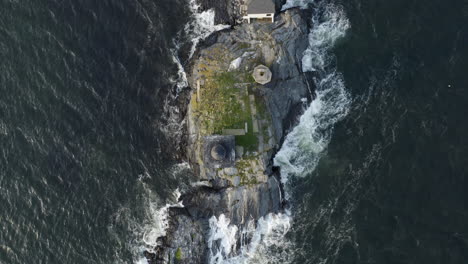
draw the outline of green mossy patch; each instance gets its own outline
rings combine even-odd
[[[183,258],[183,254],[181,248],[178,248],[175,253],[175,260],[177,261],[181,261]]]
[[[207,67],[204,76],[210,76],[200,90],[200,94],[201,100],[192,105],[196,116],[200,123],[205,134],[222,134],[222,129],[241,129],[245,128],[245,123],[252,123],[249,103],[245,85],[245,72],[236,71],[232,72],[214,72],[210,67]]]

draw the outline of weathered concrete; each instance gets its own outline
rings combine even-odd
[[[233,30],[216,33],[209,43],[197,52],[192,62],[188,78],[191,87],[197,87],[196,80],[207,80],[198,93],[207,92],[208,87],[213,94],[205,94],[217,98],[224,96],[222,100],[232,100],[244,115],[248,109],[248,116],[252,116],[251,121],[257,123],[255,133],[249,131],[248,136],[255,136],[259,141],[254,151],[247,146],[236,145],[232,148],[235,153],[235,166],[212,166],[205,163],[210,159],[212,147],[203,144],[203,139],[211,136],[221,120],[215,120],[201,111],[196,99],[191,101],[187,116],[189,140],[187,149],[190,165],[198,175],[200,181],[205,181],[207,186],[195,187],[182,195],[181,200],[186,208],[171,209],[171,222],[165,238],[161,238],[156,254],[148,254],[151,263],[206,263],[208,259],[207,254],[207,235],[209,230],[208,221],[212,216],[219,217],[222,213],[240,228],[250,220],[257,220],[268,213],[282,211],[281,186],[272,170],[272,158],[290,124],[291,116],[294,121],[303,103],[302,99],[311,97],[306,77],[301,70],[301,56],[307,45],[307,25],[299,10],[290,10],[277,17],[277,21],[273,24],[257,23],[239,25]],[[258,85],[248,78],[259,63],[267,65],[272,73],[272,80],[264,86]],[[230,72],[217,81],[216,85],[226,85],[223,89],[236,88],[229,94],[224,94],[220,87],[214,87],[210,79],[219,77],[218,72]],[[219,108],[214,103],[212,113],[226,110],[227,105]],[[176,260],[174,256],[179,248],[183,255],[183,260]],[[222,0],[213,4],[217,6],[228,1]],[[243,58],[236,61],[236,67],[232,67],[232,62],[239,58]],[[235,247],[233,254],[237,254],[240,247]],[[224,127],[221,129],[233,129],[233,127]],[[272,59],[272,53],[277,55]],[[221,150],[219,156],[224,156]],[[197,92],[195,88],[194,99]],[[206,100],[206,96],[200,95]]]
[[[268,83],[270,82],[272,78],[272,74],[269,68],[264,65],[259,65],[254,68],[253,73],[252,75],[256,82],[263,85]]]

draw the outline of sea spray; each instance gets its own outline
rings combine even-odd
[[[287,185],[288,179],[292,176],[304,177],[312,172],[319,162],[321,155],[326,149],[330,141],[334,125],[341,120],[348,114],[351,101],[349,93],[346,91],[342,75],[331,64],[333,56],[330,52],[337,40],[343,37],[350,26],[343,10],[334,4],[321,2],[312,19],[314,25],[309,34],[309,45],[302,59],[303,71],[313,71],[317,73],[316,84],[316,97],[301,117],[298,125],[288,134],[282,147],[274,159],[274,165],[281,167],[281,179],[285,189],[285,200],[291,196]],[[248,243],[241,242],[240,255],[230,257],[226,254],[212,254],[210,260],[214,263],[292,263],[292,257],[287,252],[293,249],[294,244],[283,237],[289,231],[292,220],[291,212],[287,210],[281,214],[270,214],[259,219],[257,223],[250,223],[240,229],[241,237],[249,237]],[[230,222],[225,219],[222,223],[215,221],[211,222],[212,230],[226,229],[234,231],[234,227],[225,224]],[[292,7],[299,6],[304,8],[314,1],[287,1],[282,10]],[[237,241],[232,241],[232,232],[225,250],[230,252]]]
[[[187,74],[184,69],[183,64],[179,56],[179,52],[181,47],[185,46],[187,40],[190,41],[190,49],[189,58],[191,58],[194,53],[199,42],[214,32],[231,27],[228,25],[215,25],[215,11],[212,9],[201,12],[199,12],[200,8],[196,0],[189,0],[188,4],[192,17],[190,21],[185,25],[184,30],[178,32],[177,36],[173,41],[174,48],[171,49],[172,61],[177,67],[177,73],[174,77],[170,78],[171,82],[176,85],[174,87],[174,92],[168,93],[164,101],[164,120],[166,120],[167,125],[158,128],[167,136],[180,145],[183,134],[185,121],[183,113],[180,113],[179,108],[176,102],[178,96],[188,85]]]
[[[276,255],[271,253],[272,248],[286,249],[291,247],[290,241],[284,241],[284,237],[290,228],[290,214],[287,210],[285,213],[271,213],[257,220],[251,220],[245,225],[240,228],[234,225],[230,225],[229,219],[222,215],[218,218],[213,216],[210,220],[210,234],[208,243],[210,250],[210,264],[226,264],[249,263],[279,263],[289,259],[289,255]]]
[[[189,58],[193,55],[199,42],[214,32],[230,27],[227,25],[215,25],[215,13],[213,9],[199,12],[200,7],[196,0],[188,0],[189,8],[192,14],[192,19],[185,26],[183,31],[179,32],[177,38],[174,39],[174,47],[171,51],[173,63],[176,65],[178,70],[176,75],[170,79],[174,85],[175,93],[169,93],[164,101],[165,117],[167,124],[163,127],[158,128],[167,136],[174,138],[177,142],[182,136],[185,122],[181,118],[181,114],[178,108],[174,103],[182,90],[188,86],[187,75],[182,64],[180,57],[178,56],[180,48],[184,46],[184,40],[188,39],[191,43]],[[143,183],[144,191],[147,197],[144,202],[144,205],[147,209],[145,222],[133,228],[139,238],[136,244],[131,247],[137,248],[135,255],[138,256],[134,263],[147,263],[146,258],[140,256],[143,251],[153,252],[154,248],[158,245],[158,238],[165,236],[168,225],[168,212],[170,207],[183,207],[178,201],[180,194],[178,189],[174,190],[173,201],[162,206],[154,193],[149,190],[148,186]],[[180,164],[175,165],[172,173],[176,175],[189,168],[188,163],[185,162]]]
[[[316,14],[312,19],[314,25],[309,34],[309,45],[304,54],[302,61],[303,71],[315,71],[319,77],[315,79],[316,89],[316,97],[302,116],[298,125],[287,135],[282,147],[274,159],[274,165],[281,167],[282,184],[286,184],[290,176],[306,176],[314,170],[323,152],[330,142],[334,125],[348,114],[351,102],[350,95],[346,90],[342,75],[336,71],[336,67],[330,66],[333,56],[330,52],[337,40],[343,37],[350,26],[343,9],[333,4],[328,3],[319,6]]]
[[[307,8],[309,4],[313,3],[315,1],[311,0],[289,0],[283,5],[281,10],[284,11],[291,8],[299,7],[303,9]]]
[[[231,25],[219,25],[215,24],[215,10],[211,9],[201,12],[199,12],[200,6],[197,2],[197,0],[190,0],[189,5],[191,11],[194,19],[185,26],[185,34],[187,34],[191,40],[192,44],[190,52],[190,57],[193,55],[199,42],[214,32],[224,29],[229,28]]]
[[[162,205],[162,202],[157,195],[144,180],[146,178],[151,176],[149,175],[142,175],[139,179],[139,184],[142,194],[140,203],[145,210],[144,213],[144,218],[142,223],[135,223],[135,220],[131,219],[131,216],[126,216],[126,222],[131,224],[133,230],[132,231],[136,240],[132,246],[135,257],[136,255],[135,263],[147,263],[146,259],[140,255],[145,251],[154,253],[155,247],[159,245],[158,238],[165,236],[167,229],[169,226],[169,209],[177,207],[180,208],[184,206],[179,199],[181,195],[181,191],[177,188],[168,199],[166,204]],[[179,177],[186,172],[189,168],[188,164],[185,162],[183,163],[175,164],[168,173],[175,177]]]
[[[329,51],[333,48],[337,40],[343,38],[350,26],[349,21],[346,17],[344,11],[341,7],[331,4],[327,4],[325,7],[319,6],[319,11],[322,16],[314,16],[312,19],[312,24],[313,26],[309,34],[309,45],[304,54],[302,61],[303,70],[304,72],[317,71],[320,73],[329,74],[324,70],[330,63],[333,56]]]
[[[218,264],[223,263],[223,260],[228,256],[229,256],[236,246],[236,234],[238,230],[238,227],[234,225],[230,225],[230,219],[226,218],[224,214],[220,214],[219,218],[212,216],[209,221],[210,229],[210,233],[208,239],[208,246],[210,253],[210,264]]]
[[[189,56],[189,60],[194,53],[199,42],[207,37],[214,32],[231,27],[229,25],[215,24],[215,12],[213,8],[199,13],[200,7],[196,0],[189,0],[188,4],[191,15],[191,18],[182,31],[178,32],[177,36],[173,41],[174,48],[171,51],[173,62],[177,65],[178,69],[176,77],[171,79],[172,82],[177,84],[178,93],[182,89],[188,86],[187,75],[184,69],[178,54],[181,48],[189,41],[191,42]]]
[[[349,95],[345,89],[344,83],[341,74],[335,72],[331,72],[316,83],[317,88],[316,97],[304,114],[300,118],[300,122],[286,138],[281,149],[274,158],[274,165],[281,167],[281,180],[283,184],[287,183],[290,176],[296,176],[303,177],[311,173],[315,168],[322,154],[330,142],[333,129],[333,126],[347,115],[350,105],[350,100]],[[289,192],[286,192],[286,199],[288,198]]]

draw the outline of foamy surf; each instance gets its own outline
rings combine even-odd
[[[197,0],[190,0],[189,5],[191,11],[194,19],[185,26],[185,33],[189,36],[192,41],[192,45],[190,53],[190,57],[194,54],[197,44],[202,40],[207,37],[214,32],[224,29],[229,28],[231,25],[219,25],[215,24],[215,11],[212,9],[201,12],[199,12],[200,6],[197,2]]]
[[[305,176],[311,173],[317,165],[322,154],[330,142],[334,125],[348,114],[351,102],[350,96],[346,89],[342,75],[336,71],[336,67],[329,67],[333,57],[330,52],[337,40],[343,37],[350,26],[343,9],[332,4],[326,4],[319,7],[316,15],[312,18],[313,26],[309,34],[309,45],[304,54],[302,61],[303,71],[316,71],[319,77],[316,81],[316,97],[302,116],[298,125],[288,134],[282,147],[274,159],[274,164],[281,167],[282,184],[286,184],[290,176]]]
[[[181,60],[179,56],[179,50],[184,45],[187,38],[191,41],[189,57],[190,59],[194,53],[199,42],[214,32],[231,27],[228,25],[215,25],[215,11],[212,9],[201,12],[199,12],[200,8],[196,0],[189,0],[188,5],[191,12],[191,19],[185,26],[183,31],[179,32],[177,37],[173,41],[175,48],[171,49],[172,61],[177,67],[177,73],[174,77],[170,78],[171,82],[175,85],[174,92],[168,93],[164,102],[165,106],[164,118],[167,122],[168,126],[159,128],[163,133],[165,135],[177,141],[182,137],[185,122],[181,118],[181,114],[178,108],[174,103],[182,90],[188,87],[187,73],[185,71]]]
[[[337,40],[343,38],[350,26],[349,21],[346,17],[344,11],[341,7],[331,4],[327,4],[325,7],[319,6],[319,11],[322,16],[314,16],[312,19],[312,25],[314,25],[309,34],[309,46],[304,53],[302,61],[303,70],[304,72],[313,71],[324,71],[326,66],[330,63],[332,55],[329,51],[333,48]]]
[[[191,43],[189,58],[193,55],[199,42],[214,32],[230,27],[229,25],[215,25],[215,14],[214,10],[210,10],[199,12],[200,7],[196,0],[189,0],[188,3],[193,18],[185,26],[183,32],[179,32],[179,37],[173,41],[175,48],[171,49],[172,59],[177,66],[178,70],[176,76],[170,80],[175,84],[175,93],[169,93],[165,101],[165,114],[167,122],[167,126],[159,129],[168,137],[175,136],[175,138],[180,138],[183,131],[183,122],[179,119],[180,114],[178,108],[172,104],[182,90],[188,86],[187,75],[178,54],[179,50],[184,44],[179,42],[184,38],[180,38],[181,34],[190,39]],[[158,238],[165,236],[168,225],[168,212],[171,207],[184,207],[181,203],[177,202],[181,194],[178,189],[174,191],[172,202],[162,206],[156,197],[143,182],[145,193],[148,197],[144,202],[147,209],[145,223],[141,224],[136,227],[134,232],[140,238],[134,247],[136,248],[136,255],[140,256],[134,262],[138,264],[147,264],[147,259],[141,256],[144,251],[153,252],[154,248],[158,245]],[[177,175],[182,171],[189,168],[188,163],[182,163],[174,166],[173,174]]]
[[[316,82],[316,97],[301,117],[298,125],[288,134],[282,147],[274,159],[274,165],[281,167],[281,174],[282,182],[285,187],[285,200],[289,199],[290,195],[287,185],[290,177],[303,177],[311,173],[316,167],[322,155],[330,142],[334,126],[348,114],[351,102],[350,96],[346,89],[342,75],[330,63],[333,56],[330,52],[337,40],[343,37],[350,26],[343,10],[332,4],[322,3],[312,18],[314,26],[309,33],[309,45],[302,59],[303,71],[315,71],[318,75]],[[292,263],[292,256],[286,252],[292,252],[294,246],[293,242],[286,239],[285,236],[288,232],[292,223],[292,217],[290,211],[282,214],[270,214],[254,222],[249,223],[244,227],[240,229],[229,225],[229,220],[224,217],[220,219],[215,218],[210,222],[211,230],[217,234],[221,232],[230,234],[217,243],[221,246],[216,251],[211,248],[210,263],[214,264],[229,263]],[[290,0],[283,6],[283,10],[293,7],[300,7],[305,8],[314,1],[296,0]],[[229,256],[238,244],[242,245],[237,256]],[[215,243],[217,236],[210,236],[210,243]],[[235,237],[248,238],[243,241],[237,241]],[[241,236],[234,236],[232,232],[240,232]]]
[[[313,0],[288,0],[282,7],[282,11],[284,11],[291,8],[299,7],[304,9],[308,7],[308,5],[314,2]]]
[[[188,6],[191,14],[191,18],[184,28],[173,41],[175,48],[171,49],[172,59],[178,68],[176,79],[171,80],[176,83],[179,90],[188,86],[187,77],[180,59],[178,56],[179,49],[186,44],[187,38],[191,43],[189,57],[190,59],[194,53],[199,42],[207,37],[214,32],[225,29],[230,27],[230,25],[215,24],[215,11],[212,9],[200,12],[200,6],[197,2],[197,0],[188,0]]]
[[[144,212],[144,216],[141,222],[136,222],[128,212],[122,214],[131,230],[134,239],[129,246],[135,257],[134,263],[139,264],[146,264],[148,260],[142,255],[145,251],[153,253],[155,248],[159,245],[158,239],[166,235],[166,232],[169,226],[169,212],[170,208],[179,207],[179,208],[185,206],[179,200],[181,193],[178,188],[172,192],[172,194],[164,203],[148,184],[143,181],[144,178],[150,177],[150,175],[143,175],[139,177],[139,185],[138,187],[141,191],[141,196],[139,199]],[[173,177],[180,177],[190,169],[187,162],[175,164],[168,173]],[[123,212],[127,211],[127,208],[122,208]]]
[[[209,261],[210,264],[226,264],[249,263],[284,263],[290,257],[283,254],[272,253],[271,250],[273,248],[286,250],[285,249],[291,248],[291,243],[282,240],[290,228],[291,220],[288,210],[287,212],[275,214],[272,213],[260,218],[258,221],[250,221],[244,226],[240,228],[234,225],[230,225],[229,219],[222,215],[217,218],[213,216],[210,220],[210,233],[208,243],[210,256]]]

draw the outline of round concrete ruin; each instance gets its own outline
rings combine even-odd
[[[269,68],[263,65],[259,65],[255,67],[252,75],[255,81],[258,83],[263,85],[268,83],[270,82],[272,78],[272,74]]]
[[[212,147],[211,152],[211,157],[215,160],[220,161],[225,159],[226,157],[226,150],[222,145],[218,144],[216,144],[216,145]]]

